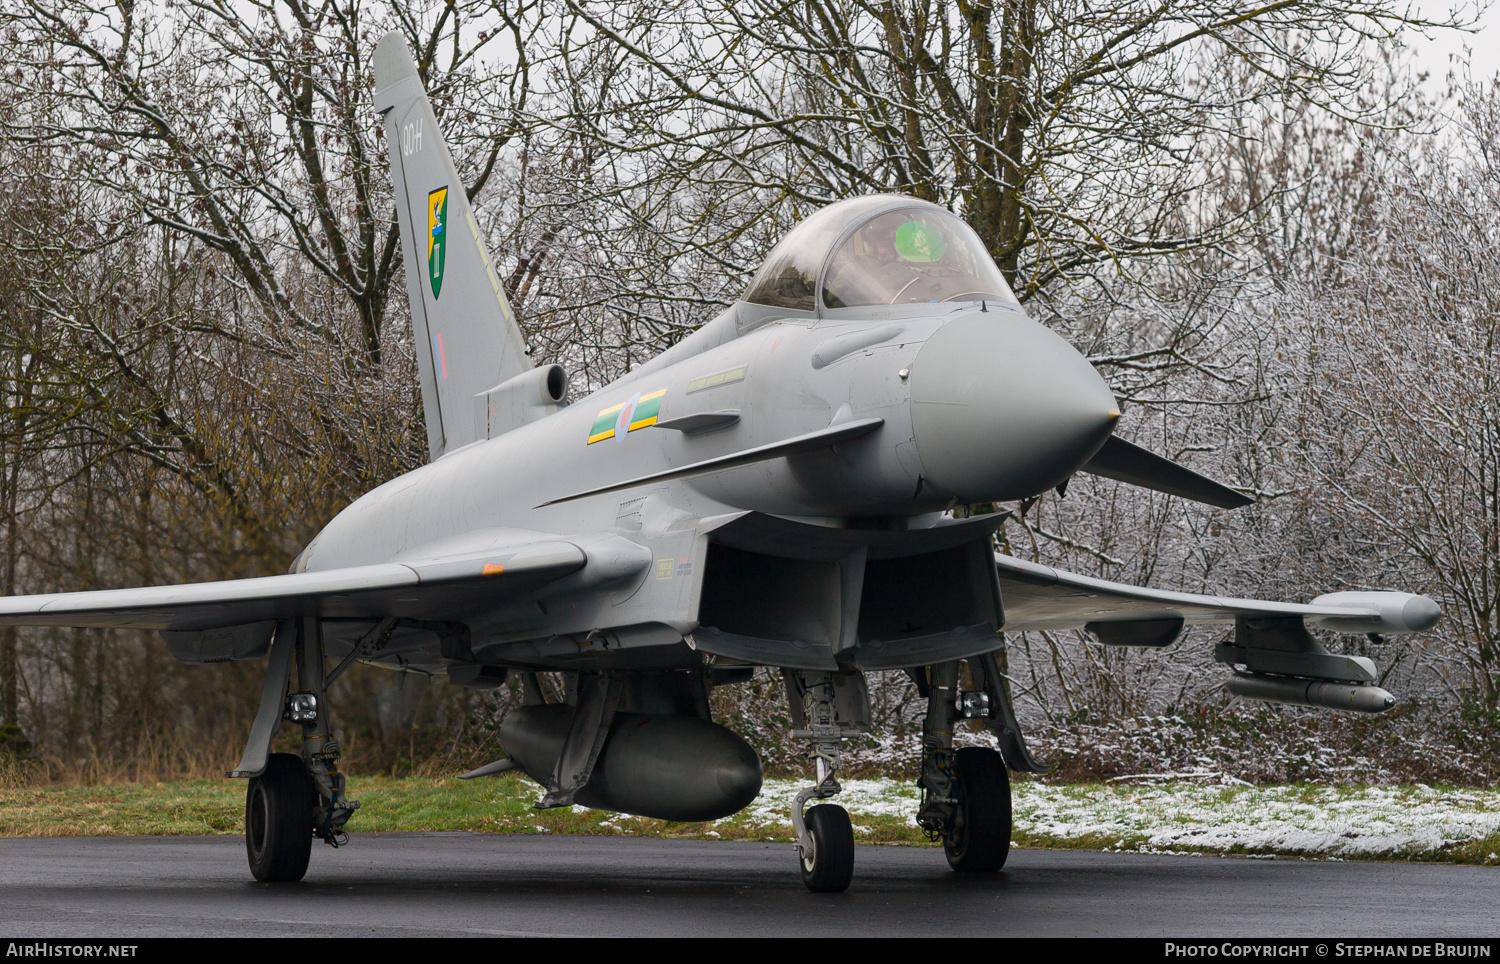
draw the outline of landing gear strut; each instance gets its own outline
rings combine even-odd
[[[341,830],[360,804],[345,797],[346,778],[337,768],[342,749],[332,737],[332,725],[326,697],[325,658],[320,620],[305,617],[298,639],[297,655],[299,692],[288,697],[286,719],[302,727],[303,736],[302,759],[317,795],[311,833],[335,848],[348,840]]]
[[[846,809],[835,804],[820,804],[802,812],[809,799],[826,799],[842,791],[837,779],[842,740],[869,730],[868,694],[862,674],[855,672],[819,672],[784,670],[793,724],[792,738],[808,740],[815,765],[816,783],[795,795],[791,812],[803,882],[812,892],[835,893],[847,890],[852,878],[855,851],[852,826]]]

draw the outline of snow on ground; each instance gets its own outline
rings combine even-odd
[[[1207,784],[1179,779],[1159,781],[1050,785],[1027,781],[1016,782],[1013,799],[1015,838],[1030,844],[1162,852],[1201,851],[1351,857],[1440,856],[1453,848],[1500,834],[1500,791],[1409,786],[1353,788],[1300,785],[1255,787],[1228,780]],[[888,779],[845,780],[844,791],[832,800],[848,808],[859,833],[870,831],[860,824],[873,818],[897,818],[913,824],[919,797],[913,783]],[[761,825],[769,832],[790,832],[786,821],[792,796],[805,784],[789,780],[768,780],[759,798],[743,812],[729,819],[740,825]],[[1500,857],[1490,852],[1479,859],[1496,864]]]
[[[827,802],[837,803],[849,810],[852,818],[879,816],[905,818],[915,824],[914,816],[919,803],[919,791],[912,782],[885,778],[870,779],[850,779],[841,781],[842,792]],[[786,825],[793,797],[808,784],[802,781],[771,779],[766,780],[761,793],[749,807],[731,819],[773,826]]]
[[[1401,855],[1433,852],[1500,833],[1500,793],[1486,790],[1435,790],[1424,786],[1354,788],[1318,787],[1302,785],[1265,787],[1172,785],[1149,787],[1118,784],[1059,786],[1028,784],[1015,796],[1016,826],[1037,837],[1067,839],[1089,836],[1098,839],[1118,835],[1121,848],[1161,850],[1201,849],[1345,856]]]

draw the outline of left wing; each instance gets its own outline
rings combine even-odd
[[[1236,669],[1224,688],[1231,694],[1252,699],[1374,713],[1386,711],[1396,699],[1376,685],[1381,675],[1371,658],[1332,653],[1308,631],[1308,625],[1343,633],[1400,634],[1423,631],[1436,623],[1442,611],[1430,597],[1400,592],[1341,592],[1319,596],[1307,605],[1175,592],[1108,582],[997,554],[996,561],[1005,613],[1004,631],[1085,628],[1103,644],[1158,647],[1172,644],[1188,624],[1233,623],[1234,635],[1214,646],[1214,660]]]
[[[1317,627],[1343,633],[1403,634],[1422,631],[1436,624],[1442,611],[1428,596],[1399,592],[1340,592],[1316,597],[1309,605],[1177,592],[1115,583],[997,554],[996,558],[1005,612],[1005,631],[1088,628],[1105,638],[1128,632],[1130,623],[1181,620],[1183,625],[1233,623],[1239,618],[1300,618]]]

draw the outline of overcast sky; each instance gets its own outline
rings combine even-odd
[[[1500,68],[1500,3],[1492,3],[1480,19],[1477,32],[1441,31],[1429,40],[1409,31],[1406,41],[1416,55],[1418,62],[1436,81],[1441,82],[1449,68],[1450,56],[1461,53],[1465,47],[1469,48],[1474,78],[1493,77]],[[1455,7],[1472,12],[1475,6],[1472,2],[1466,5],[1436,0],[1426,0],[1416,5],[1422,14],[1437,20]]]

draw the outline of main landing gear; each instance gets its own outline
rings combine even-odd
[[[340,748],[332,738],[326,702],[326,685],[352,661],[354,653],[331,674],[326,674],[320,625],[316,619],[286,620],[277,625],[260,706],[241,764],[229,776],[250,778],[246,796],[245,833],[247,855],[252,875],[260,882],[297,882],[308,870],[312,841],[316,837],[336,847],[347,840],[341,829],[360,804],[345,797],[345,777],[337,770]],[[302,726],[303,736],[302,755],[268,752],[283,719]],[[286,696],[292,662],[296,663],[299,691]],[[389,630],[384,622],[376,629]]]
[[[918,781],[924,796],[916,820],[932,839],[941,839],[950,866],[958,872],[993,872],[1002,868],[1009,853],[1012,829],[1011,791],[1006,765],[1000,753],[986,747],[953,748],[954,721],[961,718],[989,718],[993,701],[987,687],[970,693],[960,692],[958,661],[935,664],[925,672],[913,673],[928,700],[928,711],[924,721],[922,774]]]
[[[271,754],[261,775],[251,778],[247,789],[245,823],[246,848],[252,875],[260,882],[296,882],[306,874],[310,859],[317,792],[301,758],[292,754]]]
[[[944,851],[950,866],[959,872],[993,872],[1002,868],[1008,855],[1012,830],[1011,794],[1008,773],[1000,754],[992,749],[980,747],[963,747],[954,753],[955,789],[952,822],[943,838]]]

